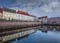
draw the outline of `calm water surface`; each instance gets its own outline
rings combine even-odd
[[[27,37],[19,40],[18,39],[10,42],[8,43],[60,43],[60,32],[56,31],[48,31],[47,33],[39,31],[38,29],[35,33],[31,34]]]

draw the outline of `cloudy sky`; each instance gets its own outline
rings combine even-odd
[[[55,17],[60,17],[60,0],[0,0],[0,7],[5,7],[18,10],[18,9],[21,10],[25,11],[32,15],[39,16],[37,17],[42,16]]]

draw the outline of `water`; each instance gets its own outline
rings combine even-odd
[[[39,30],[38,30],[34,33],[29,35],[29,36],[19,40],[18,39],[10,42],[8,43],[60,43],[60,32],[58,31],[54,31],[42,32]]]

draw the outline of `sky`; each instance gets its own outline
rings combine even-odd
[[[38,16],[39,17],[43,16],[54,17],[60,17],[60,0],[0,0],[0,7],[5,7],[17,10],[21,10],[27,12],[32,15]]]

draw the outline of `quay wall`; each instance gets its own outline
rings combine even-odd
[[[0,29],[4,29],[11,28],[18,28],[25,27],[36,26],[40,25],[40,22],[28,22],[24,21],[26,22],[16,21],[12,21],[14,20],[10,21],[3,20],[1,21],[0,19],[0,25],[1,23],[0,28]]]

